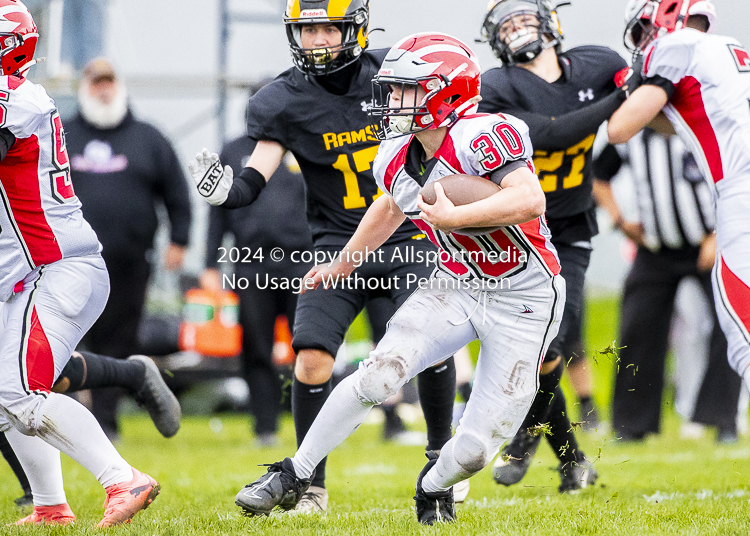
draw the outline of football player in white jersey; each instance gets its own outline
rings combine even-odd
[[[418,477],[415,496],[418,520],[424,524],[455,520],[452,486],[481,470],[494,458],[503,442],[515,435],[537,391],[538,372],[547,347],[558,331],[565,298],[564,282],[559,275],[559,262],[544,221],[545,198],[533,169],[531,145],[526,125],[514,117],[492,114],[476,114],[480,84],[478,60],[467,45],[448,35],[432,33],[409,36],[390,49],[375,80],[371,113],[388,138],[381,144],[372,169],[383,194],[371,206],[336,262],[314,268],[305,276],[308,291],[322,284],[329,287],[351,275],[364,252],[376,250],[408,216],[439,247],[441,262],[431,278],[422,282],[392,318],[385,336],[358,370],[335,387],[294,457],[272,464],[265,475],[239,492],[235,501],[250,515],[267,514],[275,507],[292,509],[309,484],[319,461],[357,429],[373,406],[382,403],[417,373],[453,354],[475,338],[482,341],[472,394],[455,435],[438,453],[428,452],[429,461]],[[421,188],[457,172],[480,176],[501,186],[497,193],[468,205],[454,206],[437,183],[434,187],[438,197],[433,205],[426,205],[420,195]]]
[[[635,91],[611,118],[608,125],[610,143],[624,143],[655,118],[662,110],[696,158],[715,195],[716,211],[717,258],[713,271],[714,299],[721,326],[728,340],[728,358],[731,366],[750,384],[750,105],[750,52],[733,38],[711,34],[717,16],[711,0],[631,0],[627,6],[625,41],[636,54],[643,54],[643,85]]]
[[[61,120],[53,102],[42,87],[24,78],[32,64],[39,33],[27,8],[18,0],[0,0],[0,219],[0,301],[5,302],[0,309],[0,425],[29,478],[34,498],[34,511],[17,524],[68,524],[76,518],[68,506],[62,483],[60,451],[90,470],[107,492],[105,515],[98,525],[104,527],[124,523],[151,503],[159,492],[157,481],[131,467],[111,444],[90,411],[73,399],[51,391],[52,387],[82,336],[100,314],[108,298],[109,280],[97,236],[83,218],[80,203],[73,190]]]

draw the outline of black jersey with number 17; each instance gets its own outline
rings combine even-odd
[[[377,73],[387,50],[365,51],[359,61],[360,67],[345,95],[336,95],[326,90],[312,77],[306,76],[295,68],[285,71],[250,99],[247,118],[247,135],[253,139],[275,141],[294,154],[307,185],[307,215],[315,246],[343,246],[354,232],[369,206],[382,193],[374,180],[371,167],[379,146],[379,141],[367,115],[367,106],[372,97],[371,81]],[[408,219],[387,242],[392,243],[421,233]]]
[[[580,46],[559,54],[558,59],[563,75],[557,81],[550,83],[523,67],[507,66],[487,70],[482,77],[482,100],[479,105],[479,111],[489,113],[513,113],[520,110],[550,117],[557,116],[583,108],[611,94],[616,88],[614,80],[616,73],[627,66],[626,61],[610,48],[596,46]],[[534,151],[534,164],[547,200],[547,219],[553,234],[553,242],[558,240],[568,243],[590,239],[597,231],[593,212],[594,204],[592,197],[592,148],[599,124],[592,124],[589,134],[585,138],[571,141],[568,147],[546,147],[535,138],[533,128],[530,133]]]

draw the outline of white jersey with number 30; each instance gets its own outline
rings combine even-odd
[[[508,162],[518,160],[525,162],[533,170],[532,156],[533,151],[526,124],[517,118],[500,114],[476,114],[460,118],[451,128],[419,182],[406,171],[409,147],[414,143],[420,143],[411,135],[384,141],[380,146],[373,167],[375,178],[381,190],[390,194],[403,213],[409,217],[441,251],[440,268],[455,278],[490,280],[507,279],[513,289],[529,288],[558,274],[560,269],[556,251],[550,240],[550,235],[543,216],[519,225],[502,227],[495,231],[480,235],[462,234],[460,229],[448,234],[435,229],[419,218],[418,195],[422,186],[453,174],[466,174],[486,177]]]
[[[40,266],[65,258],[97,254],[101,249],[96,234],[83,217],[80,203],[73,191],[62,123],[54,102],[41,86],[21,78],[9,76],[0,76],[0,128],[9,130],[16,140],[0,164],[0,253],[0,301],[6,301],[13,293],[15,285]]]
[[[657,38],[645,52],[644,78],[657,76],[667,79],[675,85],[675,91],[664,110],[667,116],[699,162],[705,177],[715,184],[719,193],[723,188],[744,187],[750,189],[750,53],[733,38],[707,34],[689,27]],[[742,180],[744,185],[732,184]]]

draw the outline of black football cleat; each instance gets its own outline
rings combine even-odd
[[[424,525],[432,525],[437,522],[456,522],[455,506],[453,492],[453,488],[443,492],[429,493],[425,492],[422,488],[422,479],[435,464],[438,458],[438,454],[433,451],[429,451],[425,454],[429,460],[418,476],[415,493],[416,513],[419,522]]]
[[[299,479],[296,475],[291,458],[286,457],[283,461],[268,465],[267,473],[254,482],[246,486],[237,494],[235,504],[243,509],[243,513],[249,517],[260,515],[269,515],[274,508],[278,506],[284,510],[289,510],[293,509],[310,486],[311,479]]]
[[[506,447],[502,450],[501,454],[496,460],[493,466],[493,477],[496,483],[508,486],[515,484],[521,481],[525,475],[537,450],[543,434],[534,435],[530,434],[525,430],[521,429]]]
[[[14,500],[15,506],[21,509],[25,508],[29,506],[33,506],[33,496],[31,490],[29,490],[24,492],[24,495]]]
[[[174,436],[180,428],[181,408],[178,400],[164,381],[158,368],[151,358],[141,355],[134,355],[127,358],[128,361],[141,363],[144,367],[144,377],[142,385],[133,395],[135,400],[147,410],[157,430],[166,438]]]
[[[559,488],[559,493],[571,493],[585,488],[589,486],[593,486],[598,478],[598,474],[592,463],[585,458],[578,462],[569,462],[558,467],[558,471],[560,475],[561,481]]]

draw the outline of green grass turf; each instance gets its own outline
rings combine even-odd
[[[734,445],[717,447],[711,437],[696,441],[678,440],[679,420],[667,406],[663,434],[636,445],[619,443],[609,435],[579,434],[584,450],[594,460],[601,476],[596,486],[574,495],[559,495],[555,458],[548,447],[541,448],[525,480],[510,489],[494,484],[489,467],[474,477],[468,503],[458,506],[458,524],[431,528],[418,526],[413,511],[413,487],[416,476],[425,462],[422,448],[382,443],[380,425],[366,424],[331,455],[328,467],[329,512],[326,516],[294,517],[277,513],[268,518],[245,519],[233,504],[236,491],[265,472],[257,464],[274,462],[294,452],[294,433],[290,416],[284,418],[280,448],[254,449],[245,416],[185,417],[181,432],[172,440],[161,439],[146,416],[139,414],[124,418],[120,453],[135,466],[160,480],[163,493],[147,511],[137,515],[132,525],[105,532],[143,535],[304,534],[326,535],[475,534],[519,534],[528,535],[569,534],[644,535],[649,534],[750,535],[750,441],[746,438]],[[101,517],[104,494],[92,475],[66,457],[63,461],[68,499],[79,519],[73,528],[5,527],[20,516],[11,501],[21,493],[8,466],[0,462],[0,534],[102,534],[92,527]],[[615,303],[607,300],[590,303],[587,329],[589,348],[604,348],[615,339]],[[613,364],[604,356],[594,368],[597,379],[597,401],[605,408]]]

